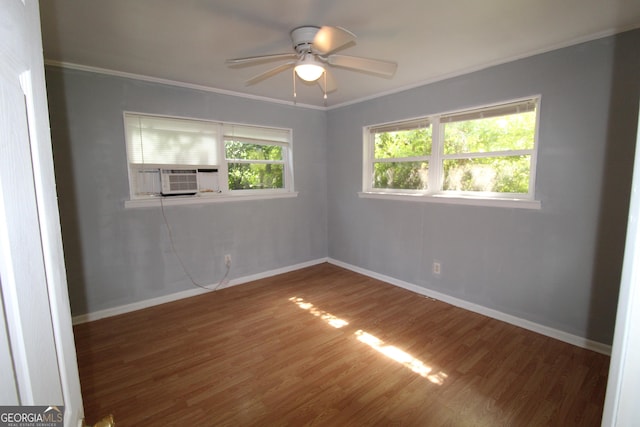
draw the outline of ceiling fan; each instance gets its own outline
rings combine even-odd
[[[292,68],[294,69],[294,98],[295,96],[295,75],[307,82],[317,82],[323,91],[326,100],[326,94],[336,89],[335,81],[327,67],[334,66],[385,77],[393,76],[397,68],[397,63],[389,61],[337,54],[335,52],[346,48],[355,43],[356,36],[351,32],[341,27],[327,26],[303,26],[293,29],[290,33],[294,52],[273,54],[231,59],[225,61],[232,66],[251,66],[273,61],[288,60],[284,63],[259,74],[247,80],[246,85],[252,85]]]

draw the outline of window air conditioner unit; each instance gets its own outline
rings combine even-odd
[[[161,169],[161,177],[162,195],[175,195],[196,194],[198,190],[197,169]]]

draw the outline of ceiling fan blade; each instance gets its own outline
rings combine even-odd
[[[354,41],[356,38],[355,34],[343,28],[339,27],[323,26],[317,32],[313,40],[313,47],[314,51],[322,55],[325,55],[338,49]]]
[[[286,59],[293,59],[297,58],[297,54],[293,53],[281,53],[279,54],[274,54],[241,58],[228,59],[225,62],[232,65],[239,66],[244,65],[248,66],[277,60]]]
[[[337,85],[335,79],[331,73],[325,68],[324,75],[319,78],[317,82],[324,93],[329,93],[334,91],[337,89]],[[326,88],[325,85],[325,75],[326,77]]]
[[[390,77],[394,75],[397,68],[397,63],[389,61],[342,55],[337,55],[336,54],[328,56],[327,61],[330,65],[376,74],[387,77]]]
[[[274,76],[279,73],[293,67],[296,63],[296,61],[292,61],[282,64],[274,68],[268,70],[249,79],[246,83],[247,86],[255,84],[268,78]]]

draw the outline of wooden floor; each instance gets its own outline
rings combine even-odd
[[[115,317],[79,325],[74,328],[87,423],[92,423],[113,412],[117,426],[390,426],[599,426],[604,398],[609,358],[458,308],[328,264],[321,265]]]

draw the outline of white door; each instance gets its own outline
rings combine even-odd
[[[602,422],[603,427],[617,427],[640,426],[640,406],[637,399],[640,394],[640,125],[637,136],[634,170],[623,268],[618,303],[616,323],[605,403]]]
[[[79,427],[84,416],[71,322],[54,176],[45,85],[38,4],[36,0],[2,0],[0,11],[0,285],[1,289],[0,312],[0,405],[65,405],[65,426]]]

